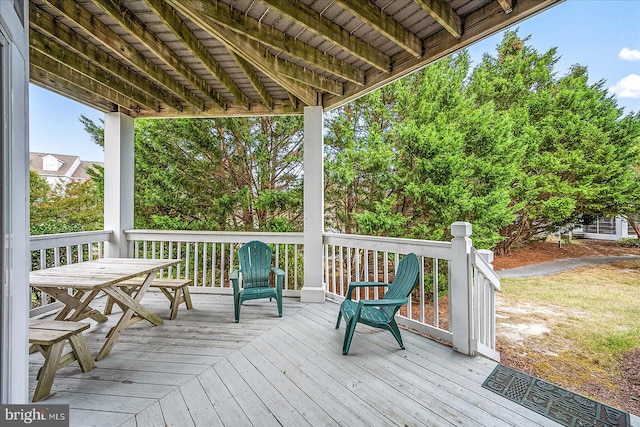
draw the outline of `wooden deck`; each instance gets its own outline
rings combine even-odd
[[[348,356],[341,356],[344,323],[338,331],[334,329],[338,305],[332,302],[321,304],[303,304],[294,299],[284,299],[283,318],[278,318],[275,303],[259,300],[243,304],[240,324],[233,323],[232,296],[193,294],[194,310],[180,309],[177,318],[158,327],[142,321],[124,332],[108,357],[97,362],[96,369],[83,374],[76,363],[58,371],[52,390],[54,395],[39,403],[70,404],[70,426],[271,426],[343,425],[348,426],[422,425],[505,426],[557,425],[550,420],[482,388],[481,384],[496,364],[481,357],[467,357],[453,352],[451,348],[406,331],[402,332],[407,350],[400,350],[390,333],[359,325]],[[85,334],[92,352],[99,350],[106,330],[117,320],[113,314],[107,324],[93,325]],[[167,320],[169,315],[168,301],[158,292],[148,292],[142,303]],[[35,375],[43,359],[35,353],[31,356],[30,377],[31,393],[35,388]]]

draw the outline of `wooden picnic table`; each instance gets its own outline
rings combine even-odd
[[[141,305],[140,301],[150,286],[156,274],[159,270],[181,263],[179,259],[102,258],[97,260],[89,261],[50,268],[30,272],[30,285],[50,295],[65,305],[55,319],[77,321],[90,317],[98,322],[105,322],[108,318],[98,310],[91,307],[91,303],[100,292],[104,292],[124,308],[121,317],[115,326],[107,333],[105,342],[95,359],[100,360],[109,354],[118,338],[127,328],[138,321],[145,319],[155,325],[164,323],[161,318]],[[131,296],[120,289],[117,283],[139,276],[146,276],[141,285]]]

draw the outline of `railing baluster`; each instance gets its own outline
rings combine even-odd
[[[418,287],[419,285],[419,297],[420,305],[419,320],[421,323],[425,323],[425,288],[424,284],[425,284],[424,280],[425,274],[424,276],[425,266],[425,257],[420,257],[420,273],[419,282]]]
[[[203,245],[203,249],[202,262],[203,262],[202,267],[202,278],[201,282],[203,287],[207,285],[206,281],[207,271],[207,265],[208,259],[207,252],[208,243],[204,241]]]
[[[180,242],[176,242],[177,248],[177,258],[180,259],[181,259],[182,242],[178,241]],[[181,267],[183,263],[182,262],[178,264],[176,268],[176,279],[181,279]]]
[[[224,273],[225,255],[225,244],[221,242],[221,248],[220,273],[220,285],[221,287],[225,287]]]
[[[373,281],[376,282],[378,281],[378,272],[379,274],[378,267],[378,251],[374,249],[373,254],[373,267],[374,273]],[[374,291],[374,299],[379,299],[379,288],[375,286]]]
[[[433,298],[434,310],[433,308],[434,318],[433,324],[437,329],[439,326],[439,266],[438,259],[434,257],[433,262],[433,276],[432,280],[433,286]]]
[[[345,292],[348,288],[348,284],[352,281],[351,266],[352,262],[351,261],[351,247],[347,246],[346,250],[347,250],[346,254],[347,266],[347,279],[346,283]]]
[[[199,255],[199,244],[198,242],[194,242],[194,254],[193,263],[194,269],[193,274],[194,286],[198,286],[198,274],[199,270],[198,269],[199,263],[198,259],[199,259],[198,253]]]
[[[229,243],[229,268],[226,270],[229,272],[233,271],[233,257],[235,254],[235,246],[233,243]]]
[[[285,273],[284,280],[283,289],[288,289],[289,285],[289,273],[290,269],[289,268],[289,258],[290,246],[289,244],[285,244]]]
[[[168,258],[171,259],[173,258],[173,242],[170,241],[169,243],[168,254]],[[168,278],[173,278],[173,266],[170,266],[168,270]]]
[[[344,280],[344,252],[345,248],[341,245],[340,247],[339,245],[340,263],[339,275],[340,277],[340,290],[339,295],[344,296],[345,296],[346,288]]]
[[[294,289],[297,290],[298,288],[298,244],[294,244]]]
[[[185,241],[185,256],[186,262],[185,260],[184,279],[188,280],[190,276],[190,263],[191,245],[189,241]]]
[[[216,272],[216,264],[217,266],[216,259],[217,261],[216,250],[217,245],[214,241],[212,244],[211,269],[212,267],[211,282],[211,286],[214,287],[216,286],[215,282],[217,277]]]

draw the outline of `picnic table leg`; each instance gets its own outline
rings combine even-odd
[[[43,366],[39,372],[37,385],[32,400],[34,402],[38,401],[46,397],[50,394],[53,382],[65,342],[63,339],[50,345],[46,350],[45,361]]]
[[[71,316],[75,319],[78,320],[90,317],[99,323],[105,322],[109,319],[97,310],[88,307],[88,305],[99,292],[92,292],[86,297],[84,301],[78,300],[86,293],[83,291],[78,291],[73,296],[68,294],[66,290],[55,288],[46,288],[44,292],[50,295],[57,300],[63,303],[66,307],[60,312],[56,318],[56,320],[67,320],[66,315],[72,310],[76,312]],[[79,310],[80,306],[83,308]]]
[[[100,360],[107,356],[111,351],[120,335],[128,328],[131,318],[135,315],[140,316],[155,325],[159,325],[164,323],[160,317],[143,307],[139,302],[149,287],[155,275],[156,271],[152,271],[147,277],[136,293],[134,297],[129,296],[116,285],[106,287],[102,289],[107,295],[111,296],[118,302],[127,307],[117,324],[108,332],[106,341],[96,357],[96,360]]]

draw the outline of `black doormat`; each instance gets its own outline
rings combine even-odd
[[[630,414],[574,393],[565,389],[499,364],[484,382],[483,387],[525,407],[549,418],[565,426],[607,426],[625,427],[630,426]]]

